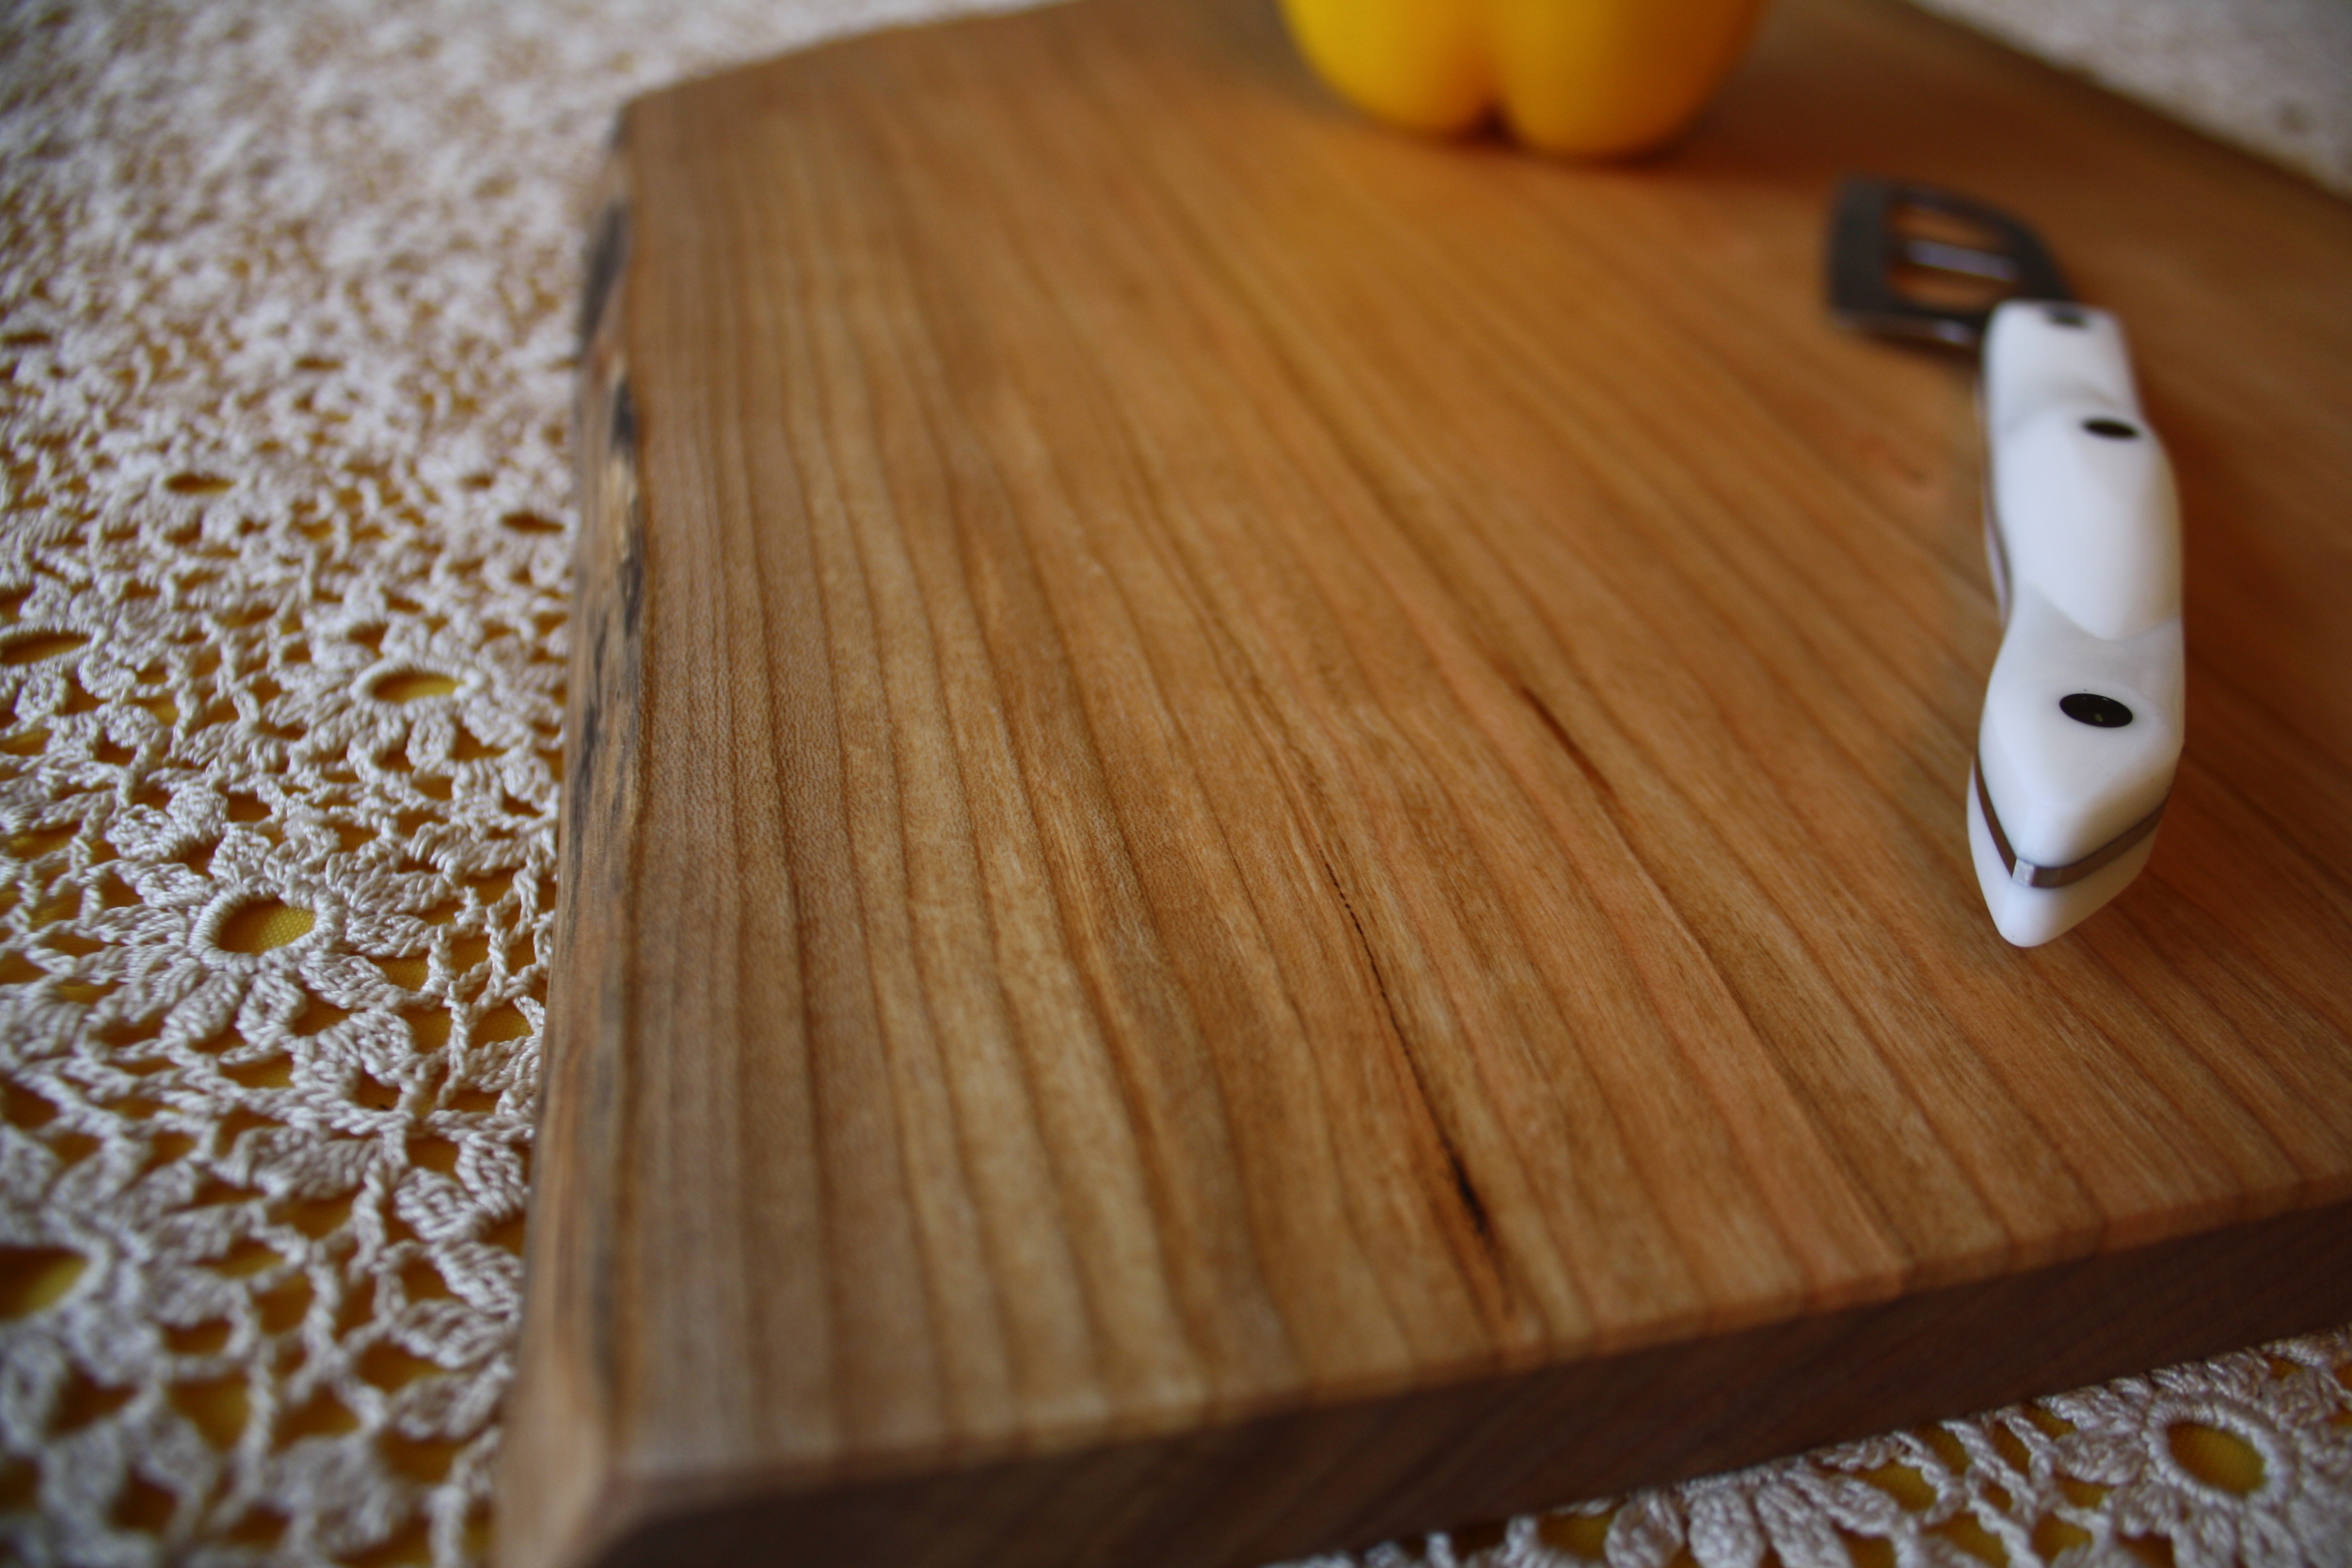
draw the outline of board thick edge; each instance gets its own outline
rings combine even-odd
[[[2352,1317],[2352,1200],[1840,1312],[1373,1400],[1298,1409],[1155,1438],[857,1478],[747,1473],[679,1480],[633,1467],[624,1436],[600,1446],[611,1461],[592,1477],[534,1476],[511,1464],[506,1491],[590,1499],[560,1521],[540,1511],[536,1537],[501,1525],[503,1568],[679,1568],[787,1561],[799,1568],[976,1568],[982,1563],[1059,1568],[1238,1568],[1380,1542],[1721,1471],[2326,1327]],[[557,1414],[523,1406],[518,1424]]]

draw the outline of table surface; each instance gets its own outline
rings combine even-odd
[[[6,696],[0,1161],[0,1540],[25,1561],[472,1561],[482,1550],[513,1329],[552,896],[569,485],[563,445],[577,239],[603,121],[631,94],[849,27],[931,7],[707,5],[651,26],[630,12],[535,5],[485,13],[215,7],[8,22],[0,411],[10,510],[0,551]],[[1685,1542],[1710,1566],[1768,1539],[1786,1561],[1836,1560],[1837,1533],[1932,1550],[2001,1543],[2021,1562],[2078,1544],[2166,1536],[2184,1563],[2324,1534],[2347,1515],[2343,1336],[2324,1336],[1697,1484],[1416,1544],[1433,1563],[1473,1550],[1660,1561]],[[2315,614],[2300,560],[2217,561],[2292,627]],[[1741,96],[1798,64],[1778,24],[1691,156],[1730,135]],[[2234,468],[2207,437],[2208,515],[2259,500],[2269,479]],[[2181,409],[2231,423],[2229,377],[2209,389],[2175,384],[2156,411],[2180,446]],[[2121,303],[2157,255],[2111,259],[2085,279]],[[2280,177],[2178,137],[2178,154],[2274,191]],[[1935,484],[1931,469],[1886,461],[1869,471],[1892,494]],[[1934,436],[1941,451],[1966,449],[1964,397]],[[2066,221],[2044,218],[2071,261],[2086,254]],[[2120,109],[2131,135],[2176,135]]]

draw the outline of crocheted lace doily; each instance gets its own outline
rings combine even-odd
[[[941,0],[537,0],[494,8],[448,0],[179,1],[133,8],[22,5],[0,15],[0,1555],[33,1564],[469,1563],[481,1558],[513,1334],[551,898],[568,517],[564,424],[580,203],[606,123],[621,101],[670,79],[856,26],[952,8]],[[2132,1542],[2165,1542],[2177,1564],[2286,1563],[2352,1540],[2352,1337],[2337,1335],[1585,1510],[1379,1549],[1363,1563],[1739,1564],[2123,1561]]]

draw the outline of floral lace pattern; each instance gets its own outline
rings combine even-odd
[[[1915,1433],[1898,1433],[1632,1497],[1294,1565],[1290,1568],[1982,1568],[1986,1563],[2035,1568],[2298,1568],[2352,1560],[2352,1329],[2118,1382]]]
[[[481,1558],[514,1325],[554,869],[568,521],[565,434],[580,211],[607,119],[627,97],[671,79],[851,28],[970,7],[941,0],[710,0],[705,4],[327,0],[302,6],[176,1],[135,8],[24,4],[0,17],[0,1556],[34,1564],[469,1563]],[[2169,1539],[2178,1562],[2278,1562],[2352,1533],[2342,1336],[1583,1511],[1367,1554],[1366,1564],[1460,1561],[1760,1562],[1946,1562],[1994,1542],[2013,1560],[2117,1561],[2136,1538]],[[2256,1455],[2258,1482],[2233,1490],[2183,1458],[2202,1445]]]

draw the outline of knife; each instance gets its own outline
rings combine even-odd
[[[1981,351],[1980,412],[1987,445],[1986,542],[2005,632],[1987,686],[1965,802],[1972,861],[1995,928],[2023,948],[2057,939],[2122,892],[2146,864],[2177,768],[2185,732],[2179,507],[2169,460],[2138,405],[2123,328],[2112,314],[2075,301],[2038,235],[2013,216],[1967,197],[1915,182],[1855,176],[1841,184],[1832,216],[1828,288],[1833,314],[1851,327]]]

